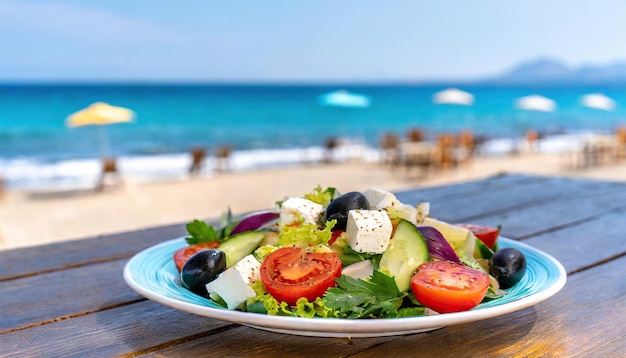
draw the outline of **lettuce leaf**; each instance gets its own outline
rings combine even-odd
[[[336,220],[331,220],[326,223],[324,228],[320,230],[316,224],[301,224],[293,226],[281,225],[278,240],[278,246],[283,247],[297,247],[304,248],[322,244],[327,245],[332,235],[332,229],[336,223]]]

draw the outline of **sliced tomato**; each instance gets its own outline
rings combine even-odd
[[[188,259],[194,254],[199,251],[209,249],[215,248],[219,247],[220,243],[216,241],[212,241],[214,242],[209,242],[191,245],[182,248],[176,251],[173,256],[173,259],[179,271],[181,271],[183,266]]]
[[[499,228],[496,228],[488,226],[473,224],[461,223],[463,224],[455,224],[468,229],[480,240],[491,249],[494,249],[499,235]]]
[[[338,256],[334,253],[309,253],[300,248],[280,248],[266,257],[260,268],[260,277],[268,293],[279,301],[283,301],[294,306],[299,298],[304,297],[311,301],[323,295],[329,287],[335,286],[335,278],[340,277],[342,265]]]
[[[459,263],[448,261],[435,261],[422,264],[411,280],[412,290],[417,300],[425,306],[439,313],[445,313],[465,311],[477,306],[482,300],[486,293],[490,283],[488,276],[482,272]]]

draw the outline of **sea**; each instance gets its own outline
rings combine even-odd
[[[377,160],[380,156],[380,142],[383,135],[393,132],[403,138],[409,129],[419,128],[431,139],[442,133],[471,129],[475,135],[487,140],[482,155],[500,155],[514,149],[528,129],[535,129],[553,141],[544,146],[544,150],[565,150],[592,133],[610,133],[616,126],[626,124],[626,85],[526,86],[448,84],[307,85],[95,84],[0,84],[0,177],[8,189],[35,190],[92,187],[100,172],[100,156],[116,156],[120,172],[127,178],[139,182],[185,179],[191,161],[190,148],[199,146],[207,149],[209,156],[201,176],[217,175],[212,152],[220,146],[230,146],[234,150],[230,158],[230,171],[245,171],[273,167],[296,166],[323,161],[325,143],[330,138],[338,138],[342,144],[336,155],[343,159]],[[103,102],[131,109],[136,114],[132,122],[104,126],[66,127],[67,116],[95,102]],[[337,89],[367,96],[371,102],[368,107],[337,107],[320,105],[319,97]],[[536,93],[554,100],[557,106],[553,112],[536,112],[516,109],[515,99]],[[433,94],[452,86],[475,95],[471,106],[433,103]],[[606,111],[584,107],[580,101],[581,95],[600,92],[616,101],[615,111]]]

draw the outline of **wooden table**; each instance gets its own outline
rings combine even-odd
[[[398,193],[398,198],[405,202],[431,201],[432,216],[451,222],[471,222],[502,226],[504,236],[521,241],[553,255],[563,264],[569,274],[566,286],[553,297],[532,307],[506,315],[473,323],[451,326],[430,332],[404,336],[369,338],[315,338],[273,333],[185,313],[145,299],[128,288],[121,275],[126,261],[141,249],[184,234],[183,224],[56,244],[0,252],[0,357],[31,357],[186,356],[321,357],[325,356],[386,357],[414,356],[427,357],[535,357],[614,357],[626,355],[626,184],[620,183],[532,176],[504,175],[487,179],[448,186],[411,190]]]

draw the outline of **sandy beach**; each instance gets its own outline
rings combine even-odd
[[[111,187],[103,192],[84,191],[48,192],[31,192],[7,191],[0,203],[0,248],[7,249],[57,242],[189,221],[218,217],[230,208],[235,215],[256,210],[273,207],[275,201],[288,196],[302,195],[318,185],[335,187],[342,192],[364,190],[373,186],[392,191],[406,188],[439,185],[487,177],[503,173],[517,173],[579,177],[619,181],[626,180],[626,163],[611,164],[591,169],[572,170],[567,168],[568,158],[560,154],[526,153],[521,155],[476,158],[469,163],[453,169],[433,172],[425,176],[418,169],[406,170],[402,168],[394,169],[380,163],[354,161],[326,164],[315,164],[296,167],[220,174],[184,180],[135,185],[129,177],[122,186]]]

